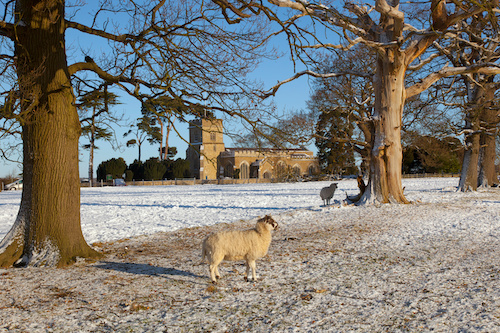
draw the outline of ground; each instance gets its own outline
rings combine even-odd
[[[74,266],[63,269],[32,268],[0,270],[0,332],[321,332],[500,332],[500,251],[498,224],[500,197],[498,189],[475,194],[438,202],[358,207],[341,205],[294,210],[274,216],[280,227],[274,234],[268,255],[257,262],[258,282],[244,282],[244,262],[225,262],[221,267],[222,280],[216,285],[210,283],[207,264],[201,262],[201,242],[209,233],[221,230],[251,228],[256,219],[166,232],[108,242],[94,243],[94,247],[105,253],[105,258],[96,262],[80,261]]]

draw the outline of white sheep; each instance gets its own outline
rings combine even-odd
[[[271,231],[278,228],[278,223],[270,216],[266,215],[265,217],[258,220],[256,224],[255,228],[247,230],[225,231],[212,234],[204,239],[202,249],[202,259],[208,258],[211,281],[215,284],[220,277],[218,266],[222,260],[228,260],[232,261],[241,260],[246,260],[246,279],[251,281],[249,273],[251,268],[252,272],[252,278],[256,282],[256,265],[255,260],[260,258],[266,255],[271,241]]]
[[[331,200],[337,187],[337,183],[332,183],[329,187],[325,187],[321,189],[320,194],[321,199],[322,199],[325,206],[330,204],[330,200]]]

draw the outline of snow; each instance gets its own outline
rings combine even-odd
[[[96,262],[81,261],[67,269],[32,268],[22,269],[0,269],[0,332],[110,332],[193,331],[236,332],[240,331],[281,332],[355,331],[360,332],[428,331],[449,332],[500,332],[500,189],[494,188],[465,193],[457,192],[458,178],[417,178],[403,180],[405,194],[412,204],[351,206],[342,202],[346,194],[357,194],[356,180],[340,180],[330,207],[323,207],[318,192],[330,182],[267,184],[82,188],[81,200],[82,230],[87,241],[106,255]],[[200,264],[201,241],[209,233],[227,229],[241,229],[253,227],[257,217],[271,214],[281,226],[274,234],[268,256],[257,261],[258,283],[248,283],[243,280],[245,269],[242,263],[226,262],[221,265],[222,281],[216,286],[210,285],[207,264]],[[20,202],[20,192],[0,192],[0,238],[6,234],[14,222]]]

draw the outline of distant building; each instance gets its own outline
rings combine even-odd
[[[190,145],[186,153],[186,157],[189,161],[193,176],[199,179],[212,179],[233,178],[246,179],[250,178],[267,179],[277,178],[290,173],[301,176],[311,175],[318,172],[318,159],[314,156],[312,151],[301,149],[248,148],[226,148],[223,141],[223,128],[221,119],[203,119],[191,121],[189,127],[189,137]]]

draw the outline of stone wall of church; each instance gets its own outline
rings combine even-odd
[[[218,179],[218,157],[225,149],[223,139],[223,134],[222,119],[198,119],[191,122],[189,127],[190,137],[190,146],[186,153],[186,158],[189,160],[193,176],[199,179],[209,180],[210,179]]]

